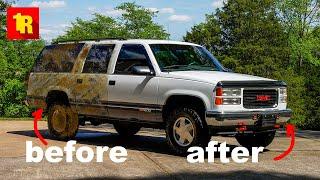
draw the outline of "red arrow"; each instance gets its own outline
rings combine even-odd
[[[291,135],[291,142],[289,148],[284,152],[278,156],[273,159],[276,161],[280,160],[289,154],[293,149],[295,142],[295,129],[294,125],[290,124],[287,124],[286,127],[286,133],[287,137],[290,137]]]
[[[43,111],[42,109],[38,109],[38,110],[32,113],[32,115],[34,118],[34,131],[36,135],[44,145],[47,145],[48,143],[42,136],[39,132],[38,129],[37,123],[40,119],[41,121]]]

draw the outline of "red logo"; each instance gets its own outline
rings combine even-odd
[[[35,39],[39,39],[39,8],[37,7],[10,7],[8,8],[7,9],[7,38],[10,40],[16,40]]]
[[[267,101],[271,100],[271,96],[269,95],[257,95],[256,98],[257,101]]]

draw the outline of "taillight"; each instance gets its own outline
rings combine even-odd
[[[241,94],[242,96],[241,89],[239,88],[227,88],[217,87],[215,91],[215,105],[237,105],[241,104]]]

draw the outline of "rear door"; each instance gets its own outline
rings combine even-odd
[[[153,69],[149,56],[145,48],[142,44],[124,44],[121,48],[116,63],[114,73],[109,76],[108,101],[108,106],[109,116],[112,118],[127,120],[156,121],[160,121],[159,114],[160,108],[157,104],[158,84],[158,78],[153,75],[139,75],[133,74],[132,69],[133,66],[148,66],[152,71]]]
[[[77,85],[74,90],[76,95],[77,110],[79,114],[95,116],[99,116],[108,117],[107,105],[108,91],[107,92],[108,84],[108,78],[107,71],[109,62],[114,48],[114,44],[96,44],[92,45],[84,62],[82,72],[76,74],[77,80],[76,78]]]

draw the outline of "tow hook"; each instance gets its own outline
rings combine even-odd
[[[247,125],[246,127],[245,123],[241,122],[239,122],[237,126],[236,131],[242,133],[247,130]]]

